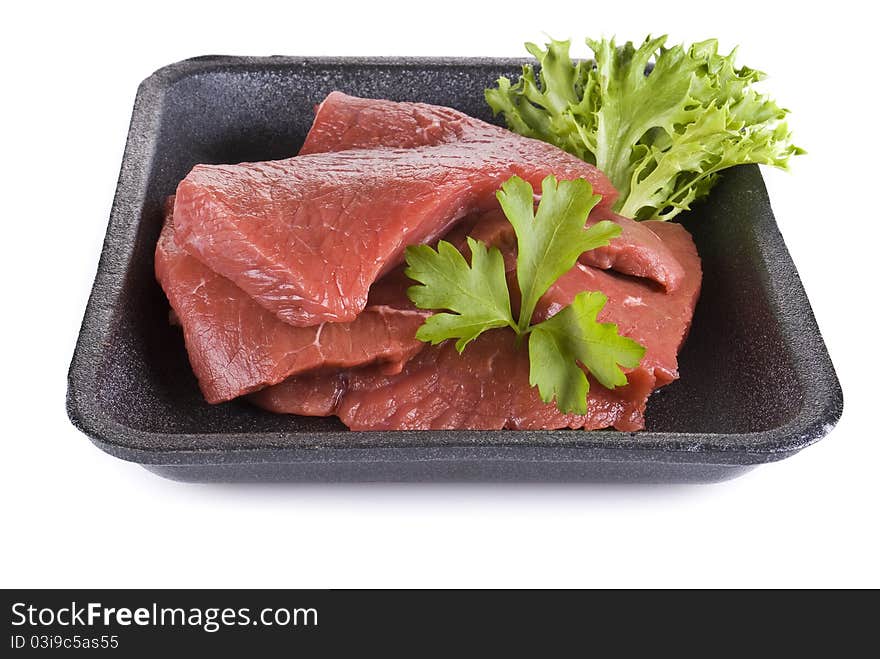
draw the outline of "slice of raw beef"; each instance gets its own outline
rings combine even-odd
[[[222,402],[281,381],[292,375],[320,368],[343,368],[378,362],[386,372],[399,370],[404,362],[424,346],[413,337],[428,313],[415,309],[406,297],[400,273],[392,273],[374,287],[377,303],[371,304],[352,322],[337,324],[326,323],[306,328],[298,328],[285,323],[255,302],[232,282],[214,272],[178,247],[175,241],[175,227],[169,202],[165,222],[155,253],[156,275],[170,302],[178,323],[182,326],[189,359],[205,398],[210,403]]]
[[[539,191],[542,179],[553,173],[558,179],[587,178],[607,204],[617,195],[606,176],[593,166],[549,144],[526,138],[446,108],[365,100],[366,106],[389,110],[391,120],[400,126],[399,133],[417,132],[419,144],[401,142],[406,148],[377,146],[311,154],[308,147],[302,155],[284,160],[233,165],[197,165],[178,186],[174,214],[177,243],[215,272],[229,279],[256,301],[289,324],[300,326],[353,320],[365,306],[370,285],[401,261],[406,245],[435,240],[466,214],[497,207],[496,192],[503,181],[517,174]],[[362,111],[353,128],[319,121],[312,131],[358,135],[358,144],[371,134],[380,145],[387,134],[387,122],[377,123]]]
[[[514,334],[505,330],[490,331],[473,341],[460,356],[451,342],[423,349],[394,375],[367,368],[294,378],[255,395],[254,402],[272,411],[306,414],[310,408],[321,415],[336,414],[349,428],[363,430],[402,429],[486,429],[615,428],[628,431],[644,428],[644,409],[650,392],[678,377],[677,352],[688,331],[701,284],[700,261],[690,235],[681,225],[653,221],[645,224],[668,247],[684,267],[686,275],[673,293],[651,282],[578,264],[545,294],[537,313],[539,317],[551,316],[582,290],[601,290],[609,299],[598,320],[617,323],[620,332],[642,343],[648,351],[640,366],[627,372],[629,385],[609,391],[592,380],[587,415],[562,415],[553,404],[544,404],[528,382],[529,363],[526,349],[516,346]],[[489,222],[475,227],[472,232],[509,253],[509,240],[502,223]],[[508,257],[508,268],[516,262]]]
[[[419,103],[398,102],[352,97],[339,92],[333,92],[318,106],[312,127],[300,152],[306,154],[384,147],[393,148],[413,148],[457,141],[493,139],[498,130],[452,109]],[[613,213],[609,208],[612,197],[607,194],[601,205],[592,212],[588,225],[603,220],[612,220],[621,226],[622,234],[608,246],[585,252],[581,262],[604,269],[613,269],[626,274],[654,279],[668,290],[674,290],[685,276],[681,265],[657,237],[643,224]]]

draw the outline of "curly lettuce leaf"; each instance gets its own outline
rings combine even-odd
[[[587,105],[596,98],[590,87],[595,84],[592,63],[572,61],[569,55],[570,41],[552,41],[544,52],[536,44],[526,43],[526,49],[543,65],[537,77],[533,65],[523,65],[522,75],[514,85],[507,77],[498,78],[496,89],[486,89],[485,96],[495,114],[503,113],[511,130],[525,136],[551,143],[594,164],[591,120],[596,109]]]
[[[551,41],[544,50],[531,43],[526,46],[541,66],[537,76],[533,65],[525,65],[517,83],[501,77],[496,88],[486,90],[486,100],[496,114],[503,114],[511,131],[552,143],[601,168],[620,192],[614,209],[636,219],[671,219],[709,192],[720,171],[738,164],[757,163],[786,168],[791,157],[805,152],[793,144],[785,120],[788,112],[752,86],[765,77],[760,71],[735,65],[736,50],[727,55],[719,55],[717,40],[708,40],[688,46],[678,45],[667,48],[665,37],[648,38],[638,47],[629,42],[619,48],[613,40],[587,40],[596,62],[573,62],[569,56],[569,41]]]

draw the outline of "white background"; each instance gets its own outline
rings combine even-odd
[[[877,330],[871,319],[877,307],[878,139],[876,20],[862,2],[813,3],[729,2],[502,2],[399,2],[214,2],[197,3],[18,4],[3,9],[2,153],[3,239],[0,260],[3,290],[0,586],[190,587],[498,586],[880,586],[878,533]],[[67,369],[101,248],[137,84],[154,70],[173,61],[202,54],[377,55],[523,55],[522,41],[541,41],[545,32],[558,38],[611,35],[640,41],[648,32],[690,42],[717,35],[726,49],[740,43],[740,62],[771,73],[765,87],[790,109],[798,143],[809,149],[788,174],[768,170],[766,177],[780,226],[800,272],[844,387],[844,418],[827,439],[786,461],[759,468],[736,481],[706,486],[450,485],[194,485],[171,482],[103,454],[69,424],[64,408]]]

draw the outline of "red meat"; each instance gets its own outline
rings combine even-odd
[[[609,299],[598,320],[617,323],[620,332],[642,343],[648,351],[640,366],[627,372],[629,385],[611,391],[592,381],[587,415],[562,415],[553,404],[544,404],[528,382],[529,363],[526,349],[516,347],[514,334],[506,330],[489,331],[469,345],[461,356],[450,342],[427,348],[405,364],[399,374],[390,375],[373,368],[291,379],[256,395],[254,402],[273,411],[303,414],[309,409],[320,409],[323,416],[331,409],[349,428],[365,430],[409,429],[525,429],[576,428],[593,429],[612,426],[627,431],[643,429],[645,404],[651,391],[678,378],[677,352],[687,333],[701,285],[700,261],[688,231],[676,224],[655,222],[646,223],[681,262],[687,274],[675,292],[664,291],[654,283],[578,264],[543,296],[537,318],[551,316],[582,290],[601,290]],[[510,241],[503,224],[490,220],[471,231],[509,253]]]
[[[498,207],[495,194],[503,181],[518,174],[539,190],[542,179],[552,173],[560,179],[587,178],[609,204],[616,194],[608,179],[593,166],[549,144],[526,138],[443,107],[350,99],[379,109],[387,121],[378,123],[363,113],[352,129],[318,119],[302,155],[285,160],[233,165],[197,165],[178,186],[174,216],[178,244],[214,271],[235,283],[258,303],[292,325],[303,326],[352,320],[364,309],[370,284],[401,261],[405,245],[435,240],[466,214]],[[351,148],[346,143],[335,143],[338,152],[310,152],[331,131],[379,144],[387,137],[389,121],[396,126],[394,135],[410,130],[413,122],[427,124],[421,133],[423,146]]]
[[[333,324],[327,323],[306,328],[294,327],[283,322],[259,305],[232,282],[217,274],[178,247],[175,241],[175,228],[169,202],[165,223],[155,252],[155,270],[184,334],[189,359],[207,402],[221,402],[282,381],[292,375],[323,367],[339,368],[381,362],[390,370],[400,369],[403,362],[424,346],[413,337],[428,313],[413,308],[397,275],[375,285],[377,303],[369,305],[352,323]]]

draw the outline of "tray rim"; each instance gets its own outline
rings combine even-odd
[[[812,326],[810,349],[794,356],[823,373],[823,377],[804,380],[805,398],[819,404],[805,405],[782,426],[748,433],[623,432],[603,430],[589,432],[564,430],[528,431],[394,431],[392,442],[372,432],[342,430],[287,433],[166,433],[146,431],[120,423],[104,412],[93,394],[102,352],[99,348],[112,334],[115,302],[119,299],[127,266],[132,256],[155,149],[165,93],[178,81],[194,76],[232,69],[260,71],[296,67],[441,67],[516,66],[531,61],[525,58],[457,57],[331,57],[203,55],[163,66],[142,82],[137,91],[115,195],[97,269],[68,374],[66,408],[71,421],[101,449],[124,460],[155,465],[252,464],[270,462],[442,460],[550,460],[686,462],[717,465],[752,465],[786,458],[825,436],[840,419],[843,408],[842,390],[799,276],[771,212],[770,240],[760,245],[763,258],[769,249],[792,276],[786,283],[768,278],[772,300],[777,304],[784,295],[788,306],[781,322],[791,324],[793,317]],[[449,439],[426,442],[424,438],[440,434]],[[816,381],[831,381],[832,387],[817,387]],[[169,437],[175,438],[176,448],[167,446]],[[99,293],[113,301],[99,300]]]

